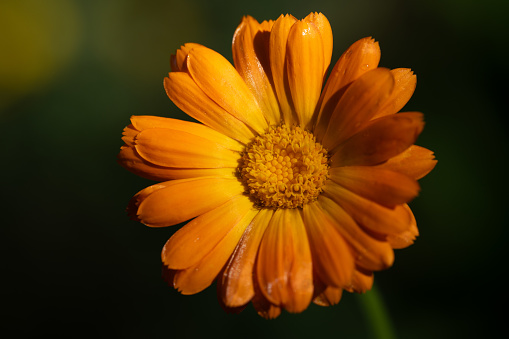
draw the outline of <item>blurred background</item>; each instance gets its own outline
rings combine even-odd
[[[326,309],[313,305],[301,315],[284,313],[275,321],[262,320],[250,305],[240,315],[225,314],[218,304],[214,286],[194,296],[182,296],[161,279],[160,249],[177,228],[151,229],[128,219],[124,209],[131,196],[153,182],[136,177],[116,164],[122,130],[132,114],[186,118],[166,96],[161,81],[170,69],[169,56],[185,42],[197,42],[223,53],[230,61],[232,35],[242,16],[250,14],[262,22],[288,12],[301,19],[313,10],[323,12],[330,21],[334,35],[333,64],[350,44],[367,35],[379,40],[382,51],[381,67],[411,67],[418,76],[417,90],[405,110],[425,112],[427,126],[417,143],[434,151],[439,161],[435,170],[421,182],[421,195],[411,203],[421,234],[414,246],[396,252],[395,266],[374,276],[396,338],[490,338],[502,331],[502,301],[506,289],[502,273],[507,271],[506,259],[508,230],[507,213],[507,99],[509,68],[507,63],[508,1],[438,0],[425,1],[267,0],[250,1],[163,0],[153,1],[131,0],[85,1],[71,0],[1,0],[0,7],[0,145],[2,153],[2,285],[2,322],[17,333],[16,337],[45,334],[70,337],[85,335],[147,338],[170,337],[182,334],[189,338],[211,337],[306,337],[375,338],[369,319],[363,310],[364,296],[345,293],[340,304]]]

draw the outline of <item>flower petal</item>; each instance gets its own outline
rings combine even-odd
[[[324,62],[324,66],[323,75],[325,76],[326,73],[330,64],[331,59],[333,50],[333,36],[332,29],[328,20],[322,13],[312,12],[302,20],[311,23],[316,26],[319,32],[322,39],[324,56],[323,58]]]
[[[330,118],[337,104],[348,86],[366,72],[377,67],[380,59],[380,50],[378,42],[376,42],[370,37],[359,40],[349,47],[341,56],[335,65],[329,76],[319,102],[319,109],[318,118],[314,132],[318,141],[322,141],[324,135],[330,122]]]
[[[376,68],[364,74],[356,80],[348,87],[335,108],[322,141],[322,145],[331,150],[336,146],[341,143],[360,130],[383,106],[389,97],[394,87],[394,78],[392,74],[388,69],[382,68]]]
[[[334,150],[331,159],[332,167],[356,165],[370,166],[379,164],[401,153],[413,144],[422,131],[424,126],[423,117],[421,113],[413,112],[415,113],[400,113],[383,117],[372,121],[364,128]]]
[[[207,95],[225,110],[260,134],[261,134],[267,129],[268,125],[254,95],[236,70],[227,59],[218,53],[205,47],[202,46],[194,48],[188,53],[187,64],[189,72],[196,83],[203,91]]]
[[[292,26],[288,35],[286,65],[288,82],[295,111],[297,115],[299,124],[304,128],[309,129],[308,125],[312,117],[321,92],[325,64],[324,59],[324,51],[323,42],[319,31],[314,24],[303,21],[298,21]]]
[[[274,319],[278,317],[281,313],[281,307],[273,304],[265,298],[262,292],[257,288],[256,289],[255,294],[252,301],[254,307],[258,314],[259,315],[266,319]],[[255,287],[258,287],[256,283]]]
[[[305,228],[300,214],[297,209],[277,209],[274,214],[264,234],[259,250],[257,265],[257,275],[260,288],[266,298],[275,305],[283,307],[290,312],[300,312],[307,308],[312,298],[313,293],[312,260]]]
[[[335,167],[329,169],[330,179],[336,183],[363,197],[390,208],[400,204],[406,203],[416,197],[419,191],[419,185],[416,180],[400,173],[369,166],[346,166],[344,167]]]
[[[403,204],[403,208],[399,210],[399,213],[405,214],[405,213],[409,215],[411,220],[410,224],[410,228],[406,231],[399,234],[389,235],[388,234],[387,239],[392,248],[396,249],[400,249],[405,248],[413,244],[416,238],[419,234],[415,218],[410,208],[407,204]]]
[[[317,296],[313,299],[313,303],[314,303],[320,306],[329,306],[336,305],[340,300],[342,295],[343,289],[335,287],[329,286],[327,286],[323,292],[322,292]]]
[[[172,101],[177,106],[188,115],[192,117],[213,129],[240,142],[247,144],[255,135],[246,125],[221,107],[203,92],[194,81],[188,73],[182,72],[171,72],[168,77],[164,79],[164,85],[167,95]]]
[[[216,208],[235,196],[243,193],[244,189],[241,183],[235,178],[225,178],[204,177],[200,178],[176,180],[156,185],[155,186],[159,187],[163,185],[160,189],[154,191],[153,186],[147,188],[143,190],[136,196],[139,202],[139,206],[137,210],[137,215],[140,221],[148,226],[156,227],[169,226],[183,222]]]
[[[222,205],[212,210],[197,217],[181,228],[168,240],[164,246],[161,254],[163,263],[170,269],[185,269],[198,263],[206,255],[212,251],[216,246],[240,221],[247,213],[252,208],[252,204],[246,196],[238,195],[229,200]]]
[[[163,128],[180,131],[195,135],[209,140],[215,143],[219,144],[225,148],[236,151],[243,151],[245,146],[237,141],[211,128],[198,123],[169,118],[153,116],[132,116],[131,119],[132,124],[138,131],[142,131],[146,129],[159,128]]]
[[[401,214],[398,210],[403,208],[400,204],[393,209],[384,207],[374,202],[364,198],[336,184],[328,180],[324,186],[324,193],[345,210],[358,224],[375,233],[383,235],[390,234],[398,234],[410,229],[411,221],[409,216]]]
[[[198,177],[211,176],[220,177],[222,176],[233,177],[235,173],[235,168],[173,168],[156,165],[143,159],[136,151],[134,147],[122,146],[118,156],[118,161],[120,165],[135,174],[150,180],[161,181],[165,181],[173,179],[182,179]]]
[[[234,307],[243,305],[250,301],[253,297],[255,292],[253,282],[253,269],[261,240],[273,214],[273,211],[269,209],[262,209],[253,220],[244,233],[228,263],[221,278],[220,278],[222,287],[221,292],[221,298],[225,304],[230,307]]]
[[[283,117],[283,120],[286,125],[291,126],[296,119],[293,115],[293,104],[291,100],[291,95],[287,77],[286,58],[288,35],[292,26],[297,20],[297,19],[290,15],[285,16],[281,15],[275,22],[272,28],[269,41],[270,62],[273,80],[278,99]]]
[[[235,32],[232,43],[233,57],[235,67],[250,89],[254,94],[266,118],[270,125],[278,125],[281,119],[279,105],[276,96],[271,73],[269,55],[269,46],[270,32],[273,22],[269,22],[265,21],[261,24],[250,16],[245,16]]]
[[[199,46],[203,46],[202,45],[194,43],[186,43],[185,45],[181,46],[181,48],[176,51],[176,54],[170,56],[170,62],[171,70],[174,72],[179,72],[186,71],[187,69],[187,56],[191,50],[195,47]]]
[[[324,213],[317,202],[303,206],[302,214],[308,237],[313,258],[313,269],[317,276],[325,285],[330,286],[343,288],[350,285],[354,269],[354,259],[349,247],[342,236],[338,233],[337,228],[334,223]]]
[[[373,118],[377,118],[391,114],[399,112],[406,104],[410,99],[414,92],[416,87],[416,77],[410,69],[401,68],[391,70],[395,80],[395,86],[393,91],[390,97],[385,104]]]
[[[354,252],[354,257],[356,264],[370,270],[381,270],[389,267],[393,264],[394,258],[394,253],[391,247],[387,242],[376,239],[366,233],[352,218],[342,207],[332,200],[322,195],[318,199],[319,206],[325,213],[329,217],[335,222],[338,231],[341,235],[352,248]]]
[[[247,197],[243,196],[239,199],[244,199],[243,206],[250,207],[247,211],[244,207],[237,211],[242,217],[207,255],[196,264],[186,269],[177,271],[174,278],[174,287],[182,293],[186,295],[198,293],[208,287],[215,279],[231,255],[243,233],[246,228],[251,222],[258,211],[252,207],[252,204]]]
[[[382,164],[375,166],[379,168],[395,171],[406,175],[417,180],[425,176],[436,166],[437,162],[435,159],[433,151],[427,149],[416,145],[412,145],[401,153],[391,158]]]
[[[137,136],[135,140],[135,147],[137,152],[143,159],[156,165],[163,166],[181,168],[234,168],[238,166],[239,153],[228,149],[219,144],[207,139],[185,132],[163,128],[153,128],[141,131]]]
[[[356,270],[354,273],[353,282],[351,288],[347,289],[350,292],[364,293],[371,289],[373,285],[374,280],[374,276],[373,272],[361,270]]]

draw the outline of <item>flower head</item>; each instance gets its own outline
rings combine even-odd
[[[409,246],[418,234],[415,219],[407,203],[419,193],[418,180],[432,170],[436,163],[432,152],[413,144],[423,128],[422,114],[415,112],[398,113],[412,96],[417,79],[410,69],[378,68],[380,53],[379,44],[369,37],[357,41],[341,56],[324,84],[332,53],[332,31],[328,21],[322,13],[312,13],[300,21],[289,15],[260,23],[251,17],[244,17],[233,37],[233,66],[221,55],[199,44],[185,44],[171,58],[171,71],[163,83],[169,97],[179,108],[202,124],[152,116],[133,116],[123,135],[124,142],[119,155],[120,164],[137,175],[161,182],[142,190],[131,199],[128,210],[132,218],[152,227],[172,226],[187,221],[165,244],[161,254],[168,280],[183,294],[196,294],[217,280],[220,303],[228,310],[242,309],[251,301],[260,315],[269,318],[277,317],[282,309],[300,313],[312,302],[323,306],[338,303],[343,290],[361,292],[371,289],[374,271],[390,267],[394,259],[393,249]]]

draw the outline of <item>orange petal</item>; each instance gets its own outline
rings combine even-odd
[[[235,196],[243,193],[244,189],[241,183],[235,178],[225,178],[203,177],[201,178],[176,180],[169,182],[165,182],[163,188],[154,191],[150,187],[141,191],[144,199],[140,200],[137,215],[140,221],[146,225],[154,227],[171,226],[188,220],[216,208]],[[148,192],[145,196],[145,191]]]
[[[138,210],[141,203],[150,195],[156,191],[167,187],[172,182],[168,181],[166,182],[162,182],[148,187],[140,191],[131,198],[128,204],[127,209],[127,214],[131,219],[136,221],[141,222],[138,216]]]
[[[194,81],[189,74],[182,72],[171,72],[168,77],[164,79],[164,87],[169,98],[185,113],[213,129],[240,142],[247,144],[255,137],[254,133],[242,122],[221,107],[203,92]]]
[[[311,23],[316,26],[319,32],[322,39],[324,56],[323,58],[324,62],[324,66],[323,75],[325,75],[330,64],[331,59],[333,50],[333,36],[332,29],[328,20],[322,13],[312,12],[302,20]]]
[[[181,46],[181,48],[177,50],[175,54],[170,56],[170,63],[171,69],[173,72],[177,72],[186,71],[187,65],[186,66],[187,60],[187,56],[190,50],[197,46],[201,46],[201,45],[194,43],[186,43],[185,45]]]
[[[264,234],[259,250],[257,265],[257,273],[258,283],[263,294],[272,304],[283,307],[290,312],[300,312],[307,308],[312,298],[313,292],[312,260],[305,228],[300,214],[297,209],[277,209],[274,214]]]
[[[322,195],[318,199],[319,206],[331,220],[335,222],[338,231],[351,247],[354,252],[354,256],[356,264],[370,270],[381,270],[389,267],[393,264],[394,258],[394,253],[391,247],[387,242],[376,239],[367,234],[352,218],[344,209],[335,202]]]
[[[374,276],[373,272],[361,270],[356,270],[354,274],[352,286],[348,289],[347,289],[349,292],[364,293],[371,289],[373,285],[374,280]]]
[[[354,260],[349,247],[342,236],[338,233],[335,225],[324,213],[316,201],[303,207],[302,214],[308,237],[313,258],[313,269],[317,276],[325,285],[342,288],[351,284],[352,275],[355,267]]]
[[[281,307],[273,304],[266,299],[261,291],[257,289],[253,298],[252,302],[255,309],[259,315],[266,319],[274,319],[278,317],[281,313]]]
[[[291,95],[286,74],[286,56],[288,35],[292,26],[297,20],[297,19],[290,15],[285,16],[281,15],[275,22],[272,28],[269,41],[270,62],[272,75],[284,122],[286,125],[291,126],[296,119],[293,115],[293,104],[291,100]]]
[[[395,171],[406,175],[417,180],[427,175],[437,164],[437,160],[435,160],[434,153],[427,149],[416,145],[412,145],[404,151],[382,164],[375,166],[379,168]]]
[[[207,139],[185,132],[163,128],[153,128],[141,131],[137,136],[135,140],[135,147],[137,152],[143,159],[156,165],[163,166],[181,168],[234,168],[238,166],[239,153],[228,149],[219,144]]]
[[[248,211],[244,210],[244,214],[238,222],[211,251],[196,264],[186,269],[177,271],[174,278],[174,287],[178,289],[181,293],[186,295],[198,293],[208,287],[215,279],[231,255],[243,233],[246,228],[251,222],[258,211],[251,207]],[[253,206],[247,197],[243,196],[239,199],[244,199],[247,201],[242,205]]]
[[[405,248],[413,244],[416,238],[419,234],[415,218],[410,208],[407,204],[403,204],[403,209],[399,209],[399,213],[405,214],[405,213],[409,215],[411,220],[410,223],[410,228],[406,231],[399,234],[392,235],[388,235],[387,238],[388,241],[391,246],[396,249],[400,249]]]
[[[399,205],[392,209],[384,207],[370,200],[364,198],[328,180],[324,186],[324,193],[340,206],[359,224],[367,229],[379,234],[398,234],[404,232],[410,228],[411,221],[408,215],[401,214],[398,210],[403,207]]]
[[[342,295],[343,289],[335,287],[329,286],[325,289],[325,290],[313,299],[314,303],[320,306],[330,306],[338,304],[340,300]]]
[[[124,141],[127,146],[134,146],[134,140],[135,136],[140,132],[131,124],[124,128],[122,135],[122,141]]]
[[[363,74],[377,67],[380,59],[380,50],[378,42],[375,42],[373,38],[368,37],[357,41],[346,50],[341,56],[331,72],[329,76],[319,102],[319,111],[318,118],[313,135],[317,136],[317,140],[321,142],[329,124],[330,118],[340,99],[348,86]]]
[[[170,269],[185,269],[196,264],[215,248],[218,243],[234,228],[253,206],[247,197],[240,195],[229,200],[222,205],[212,210],[197,217],[181,228],[168,240],[164,246],[161,254],[163,263]]]
[[[288,82],[295,111],[297,115],[300,126],[309,129],[308,125],[312,117],[321,92],[325,64],[324,59],[324,51],[323,42],[319,31],[314,24],[303,21],[298,21],[292,26],[288,35],[286,65]]]
[[[331,180],[357,194],[387,207],[391,207],[408,202],[417,196],[419,189],[419,185],[416,180],[400,173],[369,166],[347,166],[343,167],[336,167],[328,169]]]
[[[220,280],[222,285],[221,294],[221,298],[225,304],[230,307],[234,307],[243,305],[250,301],[253,297],[255,292],[253,282],[253,269],[260,243],[266,228],[274,212],[269,209],[262,209],[247,228],[229,261]]]
[[[173,179],[182,179],[207,176],[211,176],[220,177],[224,176],[231,177],[235,175],[235,168],[173,168],[155,165],[143,159],[136,151],[133,147],[123,146],[117,157],[120,165],[135,174],[150,180],[161,181],[165,181]]]
[[[377,118],[391,114],[399,112],[406,104],[410,99],[414,92],[416,87],[416,77],[410,69],[401,68],[391,70],[395,80],[395,86],[393,91],[390,97],[386,103],[374,117]]]
[[[255,96],[262,110],[270,125],[278,125],[281,119],[278,101],[277,100],[271,74],[269,56],[269,48],[270,30],[272,26],[272,22],[264,22],[261,24],[250,16],[245,16],[235,32],[232,45],[234,65],[237,70]]]
[[[394,87],[394,78],[392,74],[388,69],[382,68],[376,68],[364,74],[349,86],[340,100],[331,116],[329,124],[322,141],[322,145],[331,150],[336,146],[346,140],[360,130],[383,106],[389,97]]]
[[[131,119],[132,124],[138,131],[142,131],[146,129],[161,128],[180,131],[195,135],[209,140],[220,145],[225,148],[236,151],[243,151],[245,147],[243,144],[211,128],[198,123],[191,122],[177,119],[168,118],[153,116],[132,116]]]
[[[236,70],[227,59],[218,53],[205,47],[201,46],[192,49],[188,55],[187,64],[189,72],[196,83],[203,91],[207,95],[225,110],[260,134],[261,134],[267,129],[268,125],[258,104],[254,95]]]
[[[357,133],[333,151],[333,156],[331,157],[332,167],[356,165],[370,166],[379,164],[401,153],[413,144],[424,128],[423,114],[414,112],[416,113],[400,113],[383,117],[372,121],[363,129]]]

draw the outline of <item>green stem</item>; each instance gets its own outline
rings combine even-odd
[[[380,339],[394,339],[396,338],[390,318],[389,312],[387,311],[383,301],[377,288],[373,286],[372,290],[367,292],[359,298],[364,313],[368,321],[373,338]]]

